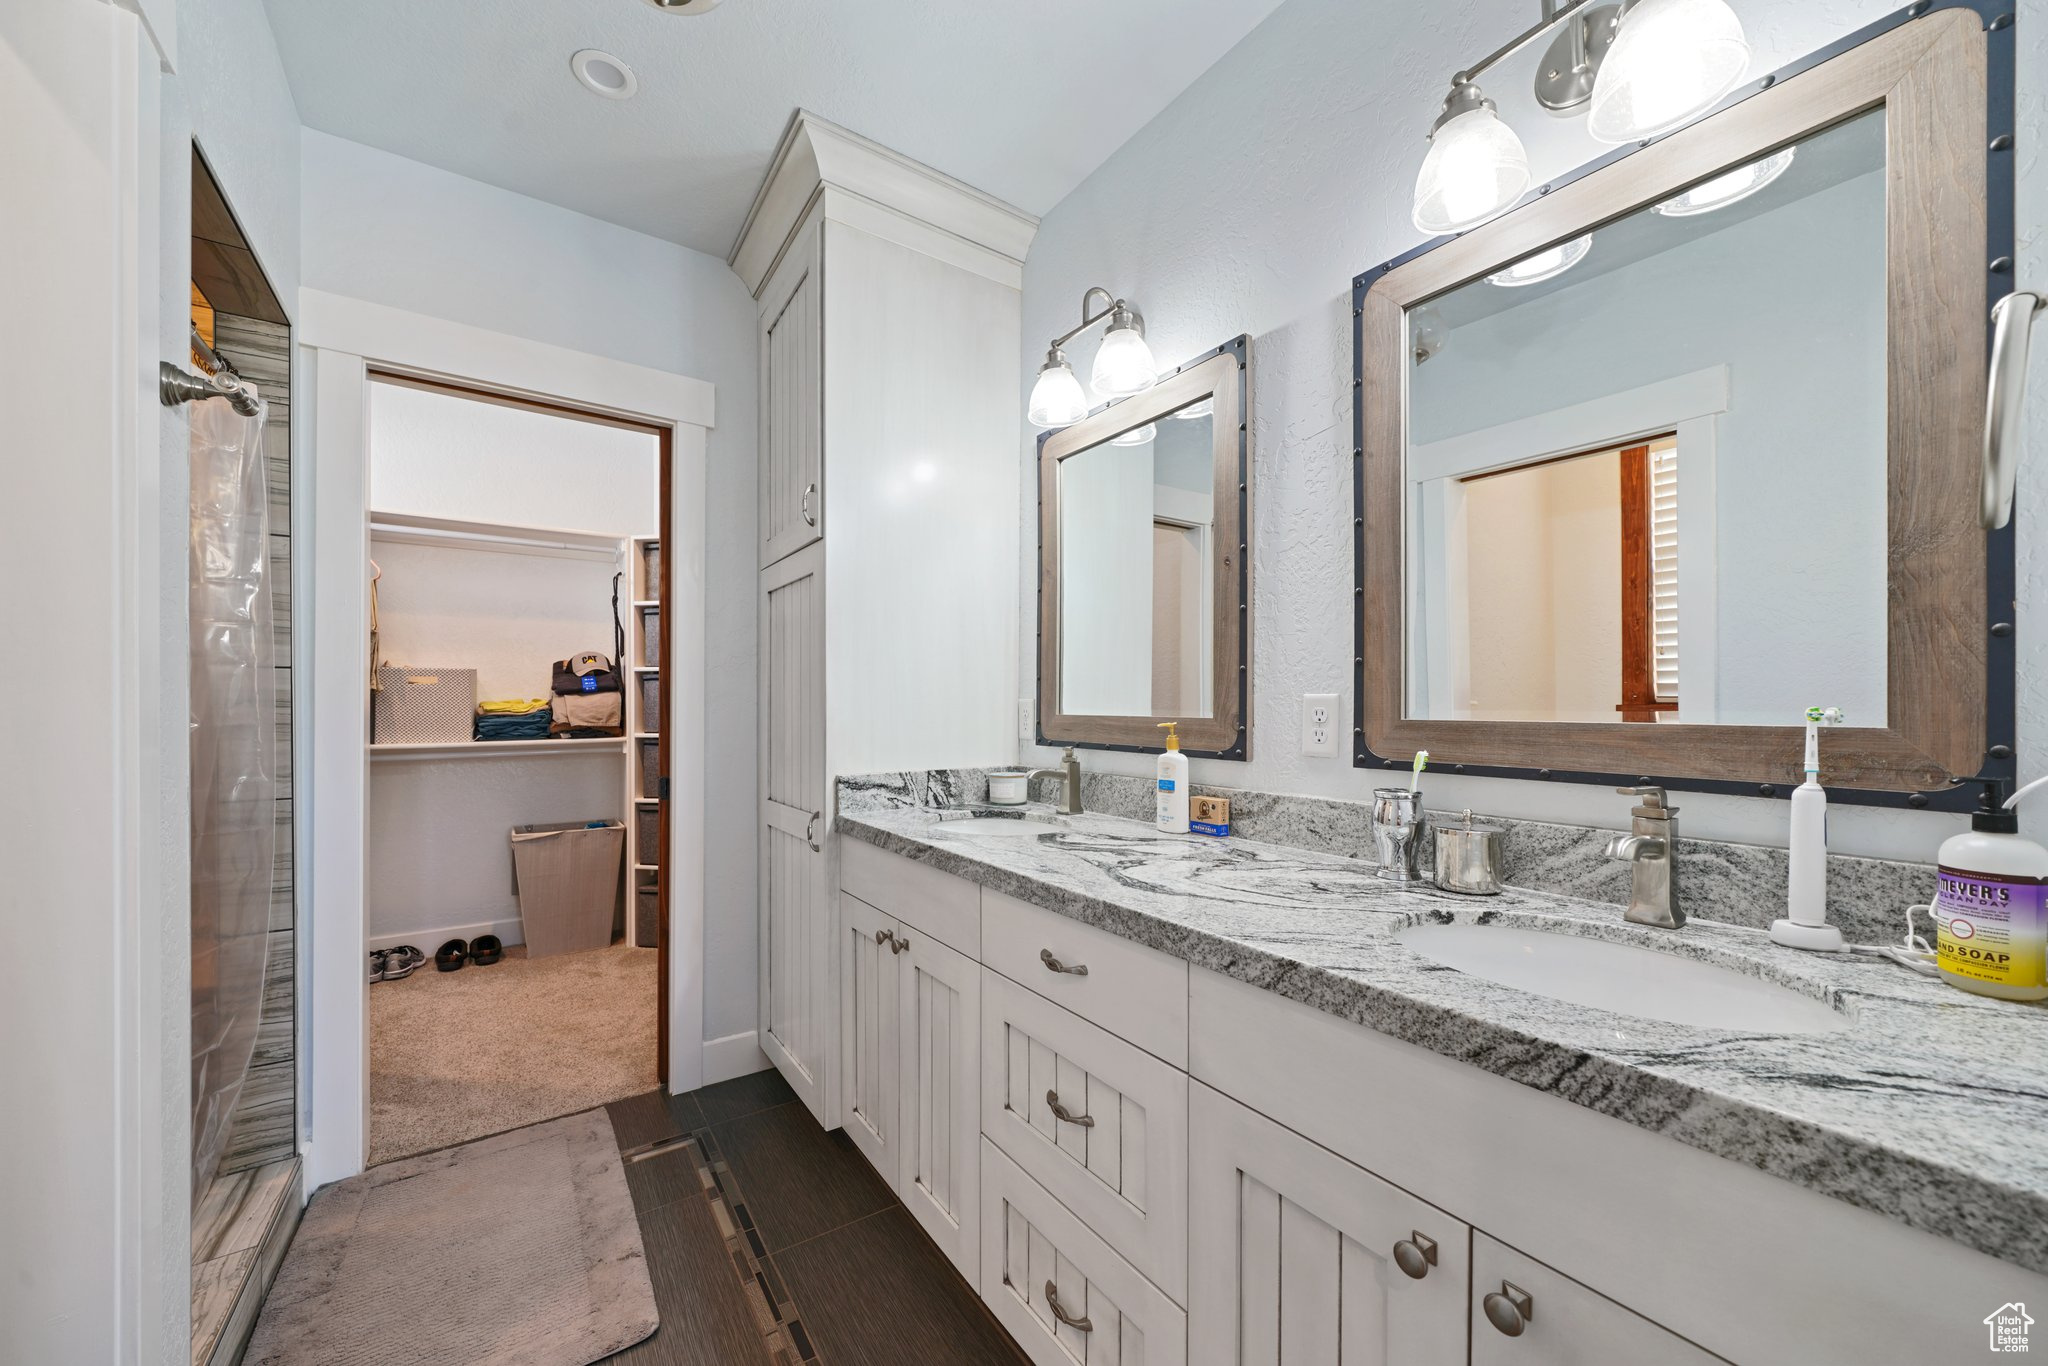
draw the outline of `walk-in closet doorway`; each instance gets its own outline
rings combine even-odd
[[[611,1010],[636,992],[635,957],[653,957],[646,1080],[687,1091],[703,1081],[703,461],[712,387],[699,381],[304,290],[303,362],[312,377],[315,475],[313,859],[314,927],[309,1182],[322,1184],[407,1152],[546,1117],[552,1083],[570,1081],[603,1042],[576,1033],[578,1001]],[[605,821],[617,816],[628,848],[610,949],[470,956],[461,968],[439,973],[434,957],[445,941],[513,938],[511,826]],[[624,683],[617,735],[581,714],[568,735],[522,732],[518,705],[551,700],[554,661],[597,652]],[[371,695],[373,648],[390,670],[475,688],[475,703],[494,703],[466,734],[409,735]],[[448,1023],[451,1043],[478,1056],[409,1054],[414,1097],[469,1097],[469,1110],[399,1135],[372,1120],[373,1091],[385,1097],[378,1042],[418,1045],[424,1019]],[[435,437],[419,412],[456,402],[468,411],[434,439],[468,447],[468,470],[379,464],[380,418],[410,415],[414,437]],[[517,447],[520,422],[565,424],[585,435],[554,459],[509,461],[501,472],[473,462]],[[401,937],[427,955],[411,976],[371,982],[367,954]],[[535,630],[489,649],[490,618],[510,601]],[[507,1033],[533,1034],[544,1046],[510,1067],[493,1051]],[[594,510],[638,488],[654,517],[647,523]],[[498,1031],[475,1024],[472,997],[519,1007]],[[446,1011],[393,1018],[387,1008],[410,989],[410,1004],[441,1000]],[[613,639],[607,586],[616,572],[624,641]],[[579,972],[536,974],[536,968],[576,960]],[[647,458],[638,474],[629,469],[635,442]],[[380,640],[370,641],[374,585]],[[420,477],[397,489],[393,468]],[[569,1086],[565,1108],[588,1108]]]

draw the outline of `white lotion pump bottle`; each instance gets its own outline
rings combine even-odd
[[[1806,712],[1805,781],[1790,797],[1788,917],[1772,922],[1770,940],[1781,945],[1809,951],[1846,952],[1845,942],[1839,929],[1826,923],[1827,880],[1826,793],[1819,781],[1819,727],[1839,725],[1845,718],[1841,709],[1813,707]]]
[[[1162,832],[1182,834],[1190,833],[1189,761],[1186,755],[1180,752],[1176,722],[1161,723],[1160,728],[1167,730],[1166,749],[1159,757],[1156,768],[1156,806],[1155,827]]]

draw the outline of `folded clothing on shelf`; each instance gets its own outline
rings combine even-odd
[[[553,692],[558,695],[586,695],[623,692],[623,682],[611,658],[591,651],[553,662]]]
[[[473,738],[478,741],[535,740],[550,738],[553,712],[545,705],[539,709],[525,713],[511,714],[486,712],[480,709],[474,720]]]
[[[564,694],[553,697],[551,731],[556,737],[577,738],[617,737],[624,735],[623,714],[623,694],[619,692],[598,692],[583,694]]]
[[[550,708],[549,700],[545,698],[526,699],[487,700],[478,704],[477,711],[480,715],[523,716]]]

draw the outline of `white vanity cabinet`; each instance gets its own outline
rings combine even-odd
[[[1724,1360],[1485,1234],[1473,1235],[1471,1313],[1471,1366],[1707,1366]]]
[[[1466,1224],[1198,1082],[1190,1086],[1189,1260],[1189,1330],[1194,1366],[1266,1366],[1278,1362],[1325,1363],[1335,1366],[1461,1366],[1466,1362],[1470,1230]]]
[[[732,266],[757,300],[759,364],[760,804],[758,1043],[824,1126],[842,1125],[839,885],[830,775],[925,768],[1014,746],[1021,478],[1020,275],[1036,219],[840,127],[801,112],[791,121],[733,252]]]

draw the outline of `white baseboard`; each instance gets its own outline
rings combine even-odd
[[[707,1085],[769,1069],[772,1063],[758,1045],[758,1031],[751,1030],[705,1041],[703,1047],[703,1084]]]
[[[523,944],[523,925],[517,917],[509,920],[421,929],[408,932],[368,936],[364,951],[388,949],[404,944],[414,945],[431,956],[444,943],[451,939],[472,940],[486,934],[497,935],[506,946]]]

